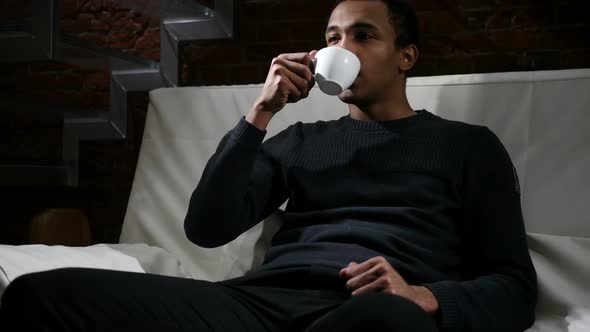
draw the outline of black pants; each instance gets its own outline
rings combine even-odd
[[[11,283],[4,293],[0,310],[0,330],[5,331],[178,331],[298,331],[321,332],[338,331],[436,331],[434,323],[420,307],[401,297],[385,294],[364,295],[351,297],[337,271],[323,268],[303,267],[273,271],[258,271],[239,278],[215,283],[203,281],[146,274],[93,269],[68,268],[30,274],[19,277]]]

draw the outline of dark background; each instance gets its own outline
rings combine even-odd
[[[420,21],[423,42],[420,59],[414,72],[414,76],[580,68],[590,67],[590,26],[588,0],[556,0],[414,0]],[[138,92],[130,94],[128,140],[115,142],[86,142],[80,145],[80,184],[76,187],[54,186],[0,186],[0,244],[29,244],[28,230],[31,218],[48,208],[78,208],[89,217],[94,242],[117,242],[124,216],[138,155],[148,103],[147,93]],[[323,33],[330,9],[329,1],[307,0],[238,0],[237,35],[233,40],[196,42],[184,46],[182,50],[184,62],[182,85],[188,86],[263,83],[271,60],[280,53],[307,51],[324,47]],[[37,62],[0,64],[0,98],[24,104],[29,100],[57,107],[73,107],[83,110],[109,109],[109,72],[82,68],[50,61]],[[159,18],[152,12],[140,13],[121,6],[112,0],[60,0],[61,30],[97,44],[148,59],[159,60]],[[29,113],[24,106],[18,109],[0,109],[0,163],[29,163],[58,161],[61,157],[62,120],[53,114]],[[31,1],[3,0],[0,6],[0,22],[18,21],[27,15]],[[211,7],[213,1],[199,1]]]

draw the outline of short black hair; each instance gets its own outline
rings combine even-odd
[[[387,5],[389,12],[390,23],[393,25],[396,35],[395,46],[399,49],[406,47],[412,44],[416,45],[418,47],[420,46],[419,25],[417,15],[415,10],[409,2],[404,0],[374,0],[377,1],[381,1]],[[333,6],[332,11],[341,3],[349,0],[337,0]]]

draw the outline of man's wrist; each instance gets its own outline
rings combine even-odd
[[[262,111],[262,107],[259,103],[255,103],[252,107],[249,112],[245,117],[246,121],[247,121],[261,130],[266,130],[267,127],[274,114],[270,112]]]
[[[410,286],[414,291],[416,295],[415,303],[419,305],[429,316],[433,317],[438,313],[439,309],[439,305],[438,301],[434,295],[427,287],[421,286]]]

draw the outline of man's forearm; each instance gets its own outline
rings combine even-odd
[[[272,176],[266,174],[267,167],[255,167],[255,160],[264,135],[255,128],[248,128],[249,124],[241,120],[232,131],[226,134],[220,143],[216,152],[209,160],[198,184],[191,197],[185,221],[185,231],[189,240],[201,246],[208,247],[219,246],[231,240],[241,233],[242,229],[252,226],[256,221],[257,212],[265,202],[248,199],[254,192],[258,192],[257,197],[261,197],[260,192],[268,190]]]

